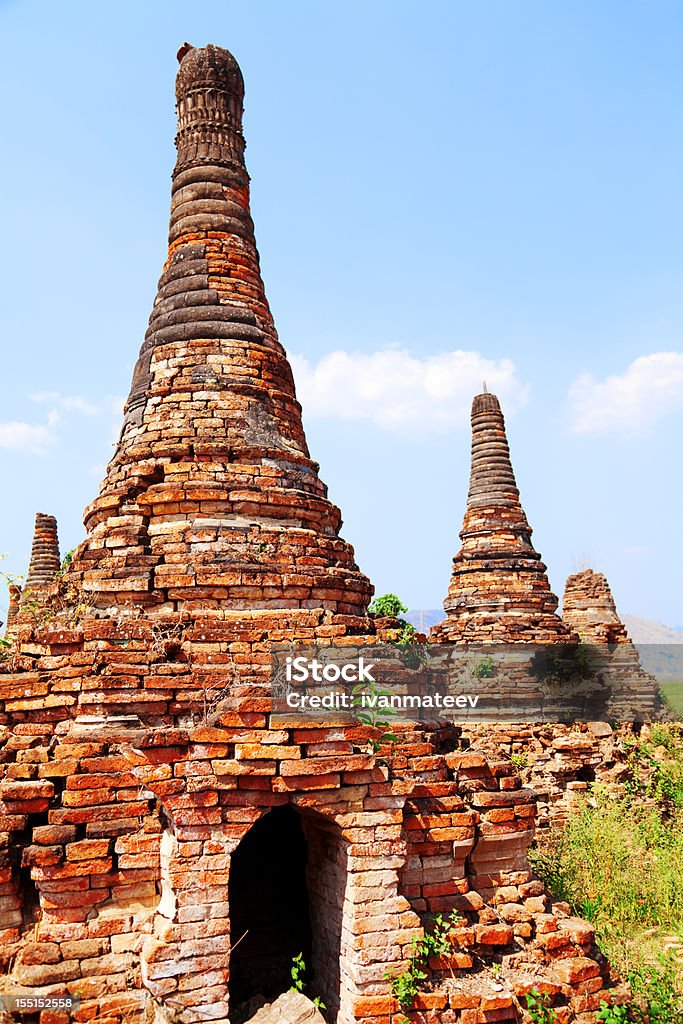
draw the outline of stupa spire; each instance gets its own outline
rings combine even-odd
[[[472,450],[470,482],[465,515],[461,533],[462,547],[454,559],[450,586],[444,604],[447,618],[431,632],[436,641],[494,642],[547,642],[567,639],[572,635],[556,613],[558,599],[551,591],[544,564],[531,542],[532,531],[522,506],[511,462],[503,414],[497,396],[485,391],[474,398],[472,408]]]
[[[20,615],[20,610],[21,588],[18,584],[13,583],[8,586],[9,594],[9,601],[7,615],[7,621],[5,627],[5,637],[10,640],[14,635],[15,631]]]
[[[474,398],[471,412],[472,432],[471,472],[467,504],[468,510],[494,505],[500,507],[515,508],[524,521],[526,530],[531,533],[519,500],[519,495],[511,462],[503,415],[497,396],[487,392],[484,385],[484,392]]]
[[[120,438],[98,498],[85,510],[86,541],[74,556],[73,570],[97,607],[141,606],[227,609],[316,608],[347,615],[365,612],[372,587],[354,563],[353,549],[339,537],[341,517],[318,476],[318,465],[310,459],[289,364],[277,336],[262,281],[249,204],[249,177],[245,168],[242,117],[244,86],[241,70],[231,53],[213,45],[199,48],[182,45],[176,87],[178,121],[176,165],[173,174],[168,257],[133,378]]]
[[[30,561],[24,592],[43,590],[54,582],[55,576],[61,565],[56,517],[40,513],[36,513],[34,531]]]

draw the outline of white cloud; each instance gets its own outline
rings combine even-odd
[[[660,352],[637,358],[629,365],[624,373],[599,381],[589,374],[582,374],[572,382],[568,393],[571,428],[576,433],[633,435],[649,431],[659,420],[683,407],[683,352]]]
[[[73,413],[88,416],[105,416],[111,419],[111,435],[115,441],[118,437],[123,407],[123,398],[119,396],[109,395],[97,400],[91,400],[79,395],[63,395],[58,392],[44,391],[29,395],[32,401],[50,406],[45,413],[45,423],[41,424],[16,421],[0,422],[0,449],[16,451],[26,454],[41,455],[61,439],[58,428],[64,426],[64,421]]]
[[[81,395],[65,395],[56,391],[41,391],[30,395],[31,400],[40,403],[49,403],[51,407],[47,414],[47,423],[49,427],[54,427],[61,423],[64,418],[63,414],[78,413],[89,417],[106,416],[111,419],[111,429],[110,434],[114,444],[118,439],[123,415],[124,397],[119,395],[107,395],[101,398],[93,400]]]
[[[298,396],[306,418],[368,419],[380,428],[430,434],[467,426],[473,396],[481,391],[483,383],[499,396],[506,412],[513,412],[526,401],[528,387],[519,380],[515,366],[509,358],[496,361],[484,358],[479,352],[458,350],[424,357],[414,356],[405,349],[392,348],[371,353],[351,352],[338,350],[324,356],[314,365],[301,355],[291,356]]]
[[[49,446],[54,442],[55,438],[48,428],[42,425],[15,421],[0,423],[0,448],[30,454],[40,455],[45,453]]]
[[[64,395],[59,392],[53,391],[41,391],[30,395],[31,400],[40,403],[48,403],[55,407],[67,412],[77,412],[87,415],[96,415],[99,411],[98,407],[81,395]]]
[[[84,416],[99,416],[104,413],[119,415],[123,407],[123,398],[118,395],[109,394],[95,401],[80,394],[63,394],[59,391],[37,391],[31,395],[31,400],[50,404],[53,408],[52,415],[55,410],[61,410],[66,413],[80,413]]]

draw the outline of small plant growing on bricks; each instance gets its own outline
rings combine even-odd
[[[476,663],[472,670],[474,676],[479,679],[488,679],[493,677],[495,673],[495,666],[493,658],[490,656],[486,656]]]
[[[421,939],[414,938],[411,943],[411,953],[406,970],[390,978],[393,993],[402,1010],[406,1011],[411,1008],[419,991],[420,983],[426,980],[428,976],[426,968],[431,958],[447,958],[452,951],[450,933],[453,926],[459,919],[458,911],[453,911],[448,915],[438,914],[433,917],[433,926],[430,931],[426,931]]]
[[[290,972],[292,984],[289,990],[304,993],[306,986],[305,976],[307,968],[303,956],[303,951],[293,957]],[[313,1004],[320,1009],[326,1009],[326,1005],[320,997],[317,996],[312,999]]]
[[[389,707],[379,710],[370,703],[369,710],[357,710],[361,707],[367,707],[363,702],[363,696],[375,699],[384,696],[391,696],[391,691],[379,686],[374,680],[368,684],[358,684],[352,688],[354,714],[358,721],[374,730],[382,730],[379,736],[370,737],[367,741],[368,750],[373,754],[377,754],[385,743],[397,743],[398,737],[391,727],[391,717],[397,714],[395,710]]]
[[[621,1005],[610,1006],[602,1000],[600,1008],[597,1013],[597,1019],[604,1024],[627,1024],[629,1012],[628,1007]]]
[[[551,1002],[551,997],[532,988],[524,997],[526,1004],[526,1011],[531,1024],[553,1024],[557,1019],[557,1013],[552,1009]]]
[[[528,767],[529,763],[528,754],[521,752],[523,753],[515,753],[510,756],[510,762],[516,771],[520,771]]]

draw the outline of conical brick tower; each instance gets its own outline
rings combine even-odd
[[[249,177],[245,166],[242,127],[244,79],[232,54],[216,46],[193,48],[186,44],[180,51],[176,89],[178,118],[177,161],[173,176],[168,256],[134,375],[119,442],[97,499],[85,510],[86,541],[75,554],[74,571],[96,607],[142,606],[161,610],[305,608],[349,615],[363,614],[373,591],[367,579],[356,567],[352,547],[339,537],[341,517],[318,476],[318,465],[310,459],[289,364],[277,335],[263,287],[249,206]]]
[[[32,547],[26,582],[23,589],[15,585],[10,586],[10,603],[8,613],[6,636],[11,637],[21,625],[37,623],[47,608],[56,590],[56,577],[61,565],[57,524],[55,517],[41,513],[36,513]]]
[[[462,547],[454,559],[451,580],[444,606],[447,618],[431,632],[432,640],[485,643],[526,642],[541,643],[569,641],[572,634],[556,613],[558,599],[551,591],[543,562],[531,543],[532,532],[521,504],[511,463],[503,416],[497,396],[486,392],[475,397],[472,406],[472,463],[467,507],[461,533]]]

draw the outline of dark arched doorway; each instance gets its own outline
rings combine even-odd
[[[269,1000],[289,988],[292,959],[301,952],[309,965],[312,942],[306,878],[307,853],[305,837],[298,815],[289,806],[271,810],[251,828],[231,858],[229,891],[232,951],[230,969],[231,1006],[235,1007],[254,996],[261,995]]]
[[[290,987],[292,959],[302,952],[306,967],[306,995],[320,997],[327,1006],[329,1020],[335,1020],[340,1000],[340,954],[343,906],[347,875],[347,849],[338,827],[320,814],[284,806],[270,811],[250,829],[231,857],[229,890],[231,947],[230,972],[231,1019],[240,1017],[240,1007],[258,995],[268,1002]]]

